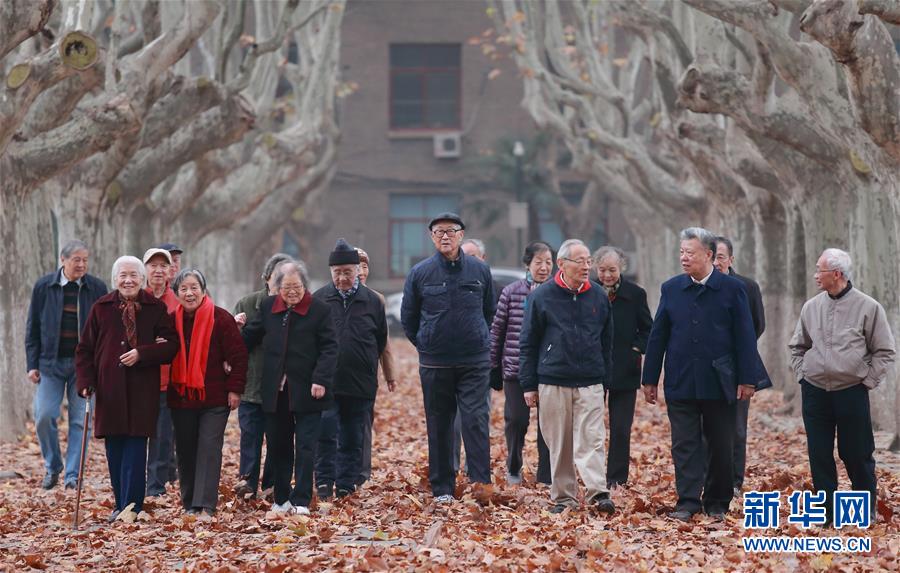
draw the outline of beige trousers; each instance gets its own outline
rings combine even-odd
[[[577,506],[577,481],[576,468],[586,488],[585,500],[590,503],[597,495],[608,492],[606,485],[606,455],[605,451],[606,431],[603,419],[604,409],[603,385],[599,384],[581,388],[573,388],[539,384],[540,426],[549,451],[552,477],[551,500],[554,504]]]

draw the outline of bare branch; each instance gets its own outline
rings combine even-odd
[[[46,26],[51,14],[57,5],[57,0],[5,0],[0,3],[0,60],[27,39],[38,33]]]
[[[874,15],[888,23],[896,25],[900,25],[900,4],[895,0],[856,0],[859,13],[863,15],[869,14]]]
[[[237,0],[236,7],[233,13],[231,9],[228,9],[222,22],[223,28],[230,23],[231,25],[226,32],[220,35],[220,44],[218,48],[217,59],[216,80],[223,83],[227,81],[227,65],[231,51],[239,39],[244,26],[246,11],[246,0]]]
[[[258,59],[264,55],[275,51],[281,46],[288,31],[293,14],[299,4],[299,0],[287,0],[274,33],[272,37],[252,46],[241,65],[237,76],[228,84],[229,90],[236,92],[243,91],[249,84],[252,73]]]

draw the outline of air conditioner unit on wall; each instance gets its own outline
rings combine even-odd
[[[434,157],[442,159],[449,158],[459,158],[461,155],[461,134],[458,132],[447,132],[433,135],[433,143]]]

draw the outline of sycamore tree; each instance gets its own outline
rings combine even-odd
[[[339,82],[340,27],[345,0],[10,0],[0,3],[0,68],[4,77],[0,102],[0,248],[10,267],[0,280],[0,331],[4,350],[0,365],[0,439],[10,439],[23,430],[33,390],[24,378],[24,324],[32,283],[55,265],[57,243],[77,237],[92,247],[91,272],[106,280],[113,259],[123,254],[141,255],[146,248],[164,241],[176,241],[186,249],[188,263],[205,271],[217,303],[229,305],[255,287],[253,271],[282,227],[303,218],[305,204],[326,189],[333,175],[339,131],[335,115],[335,98],[347,90]]]
[[[622,203],[638,244],[638,273],[653,298],[658,296],[657,285],[676,270],[677,229],[700,224],[735,239],[738,272],[755,277],[762,287],[769,325],[759,345],[774,380],[796,411],[798,390],[788,366],[787,343],[804,300],[816,293],[811,274],[821,250],[833,246],[849,250],[855,262],[854,284],[884,304],[894,331],[900,335],[900,304],[896,295],[900,282],[900,229],[896,228],[900,199],[900,63],[887,24],[899,21],[897,3],[872,0],[579,0],[567,1],[489,0],[487,12],[496,26],[480,40],[487,55],[507,51],[516,62],[526,90],[522,103],[540,127],[552,130],[572,152],[575,169]],[[897,436],[900,400],[895,376],[872,394],[875,425]]]

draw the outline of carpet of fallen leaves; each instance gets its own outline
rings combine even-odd
[[[766,535],[867,536],[873,540],[869,554],[746,554],[741,547],[742,525],[741,501],[735,500],[726,523],[717,523],[699,515],[688,525],[665,518],[675,502],[668,422],[663,407],[647,405],[639,399],[633,434],[631,484],[612,494],[619,511],[608,519],[583,510],[550,515],[548,488],[533,483],[536,458],[533,430],[527,448],[526,484],[512,487],[505,482],[502,395],[494,393],[491,432],[494,492],[476,491],[462,479],[457,491],[459,499],[451,506],[435,506],[427,482],[427,452],[424,417],[414,351],[405,341],[397,340],[402,382],[395,393],[380,393],[376,411],[373,479],[357,494],[335,503],[314,503],[312,516],[279,517],[269,513],[267,501],[236,499],[232,491],[238,472],[238,432],[236,415],[231,416],[226,435],[219,510],[214,518],[183,515],[175,488],[145,504],[146,515],[134,523],[105,523],[112,503],[102,443],[93,440],[82,502],[83,523],[79,531],[72,530],[75,493],[58,487],[50,492],[39,489],[43,463],[33,434],[14,444],[0,445],[0,470],[22,475],[0,481],[0,570],[195,571],[609,571],[877,571],[900,570],[900,518],[892,513],[900,503],[900,474],[879,469],[879,521],[867,530],[798,530],[794,525]],[[747,487],[785,492],[811,488],[803,431],[777,432],[761,425],[751,413]],[[780,394],[768,392],[756,397],[751,412],[771,412],[781,405]],[[786,498],[783,494],[782,523],[786,523]],[[849,488],[842,468],[842,486]]]

